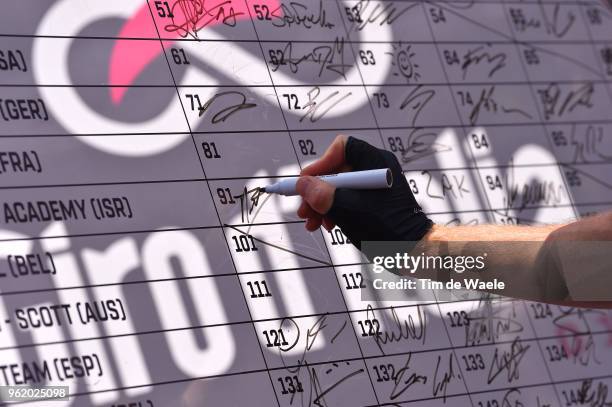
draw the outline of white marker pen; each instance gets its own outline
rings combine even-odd
[[[319,176],[318,178],[339,188],[360,189],[379,189],[390,188],[393,183],[393,177],[390,168],[339,173],[335,174]],[[288,196],[298,195],[296,188],[298,177],[284,179],[267,187],[261,188],[262,192],[273,193]]]

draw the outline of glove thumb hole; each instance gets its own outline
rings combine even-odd
[[[322,215],[328,212],[332,205],[334,198],[335,187],[330,184],[323,181],[318,178],[310,176],[303,176],[298,179],[296,186],[296,190],[303,199],[313,210]]]

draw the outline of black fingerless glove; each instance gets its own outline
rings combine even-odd
[[[363,141],[349,136],[346,146],[345,153],[346,162],[356,171],[386,168],[391,169],[393,177],[393,186],[388,189],[364,190],[357,190],[341,188],[336,189],[332,206],[326,215],[335,223],[357,248],[361,250],[361,241],[419,241],[431,228],[433,223],[422,211],[415,199],[395,155],[388,151],[377,148]]]

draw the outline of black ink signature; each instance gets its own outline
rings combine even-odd
[[[353,92],[340,93],[342,92],[336,90],[321,99],[319,97],[321,94],[321,89],[317,86],[308,91],[308,102],[301,108],[307,112],[298,120],[301,122],[308,118],[313,123],[321,119],[332,109],[343,101],[351,96]]]
[[[224,223],[223,226],[234,230],[244,235],[249,236],[254,240],[267,246],[272,247],[276,249],[281,250],[294,255],[317,263],[326,265],[331,266],[329,262],[300,253],[272,243],[265,241],[250,234],[234,226]]]
[[[407,6],[399,8],[392,2],[376,2],[368,0],[360,0],[357,4],[347,10],[349,14],[349,21],[352,23],[351,30],[355,29],[360,31],[370,24],[378,24],[380,27],[386,24],[391,25],[398,19],[408,11],[414,7],[418,7],[420,3],[413,3]]]
[[[601,364],[596,355],[596,344],[593,338],[593,335],[588,316],[590,314],[605,315],[605,312],[601,310],[569,307],[563,307],[559,306],[557,310],[561,313],[556,317],[552,321],[560,335],[572,334],[570,345],[565,342],[568,337],[562,337],[562,345],[564,349],[573,359],[573,363],[578,363],[585,366],[590,364],[591,360],[598,364]]]
[[[587,126],[585,131],[577,135],[575,123],[572,127],[572,133],[570,139],[570,143],[574,149],[574,156],[572,160],[573,163],[587,163],[601,161],[612,161],[612,152],[609,154],[601,151],[604,143],[606,140],[603,126],[598,126],[590,124]]]
[[[314,12],[308,10],[308,5],[293,1],[288,4],[282,4],[277,8],[271,12],[271,16],[275,18],[272,21],[272,25],[279,28],[286,27],[290,28],[293,25],[299,26],[300,25],[308,29],[317,26],[323,28],[332,29],[336,25],[327,21],[327,14],[323,7],[323,0],[320,0],[318,10]]]
[[[430,132],[418,133],[425,129],[421,127],[412,128],[407,140],[407,147],[406,147],[400,149],[402,163],[409,163],[420,159],[429,156],[444,152],[452,151],[452,146],[440,143],[435,140],[439,135],[434,132]]]
[[[494,93],[496,89],[495,85],[490,86],[490,87],[482,89],[478,100],[474,105],[469,116],[470,124],[475,125],[478,121],[479,115],[482,110],[492,113],[519,114],[529,119],[533,118],[530,114],[519,108],[510,108],[503,105],[495,99]]]
[[[416,321],[411,314],[404,320],[400,319],[395,308],[391,308],[391,317],[392,321],[385,322],[389,327],[383,331],[377,330],[374,340],[382,354],[384,354],[383,345],[394,342],[400,342],[406,340],[417,340],[424,344],[426,339],[427,328],[427,318],[426,314],[418,304],[416,307]],[[375,312],[371,305],[368,305],[366,313],[366,319],[381,319],[376,317]]]
[[[499,70],[506,66],[507,55],[503,52],[491,53],[485,50],[485,45],[468,50],[463,56],[463,62],[461,65],[464,80],[466,78],[469,68],[482,62],[493,65],[488,74],[489,79]],[[489,48],[492,45],[488,44]]]
[[[578,308],[574,307],[566,307],[558,306],[557,308],[560,315],[554,318],[552,322],[558,328],[566,333],[569,332],[575,334],[584,334],[592,332],[589,321],[587,317],[590,314],[597,314],[604,315],[604,312],[600,310]],[[578,321],[581,326],[577,328],[574,323]]]
[[[419,116],[424,108],[432,99],[436,94],[435,90],[430,89],[428,90],[422,90],[424,85],[417,85],[406,97],[400,106],[400,110],[408,109],[413,111],[414,113],[412,117],[411,125],[414,126]]]
[[[297,73],[301,64],[306,62],[316,64],[319,68],[318,74],[320,78],[325,70],[336,73],[346,79],[346,72],[350,69],[352,65],[345,62],[345,43],[344,38],[336,38],[332,46],[321,45],[314,48],[308,52],[303,54],[298,57],[294,56],[294,47],[292,42],[288,42],[286,46],[281,50],[270,50],[269,55],[269,63],[272,71],[276,71],[282,66],[288,66],[292,73]]]
[[[530,205],[543,205],[547,206],[560,204],[566,195],[566,191],[565,186],[561,183],[556,183],[553,181],[534,179],[529,183],[522,184],[515,182],[515,167],[512,160],[509,160],[508,174],[505,180],[505,196],[503,198],[506,216],[511,208],[520,212]]]
[[[401,395],[413,385],[419,383],[426,384],[428,379],[426,375],[422,375],[415,372],[409,373],[409,365],[412,357],[412,353],[409,353],[406,362],[402,368],[397,371],[394,380],[394,386],[390,394],[389,398],[393,400],[397,398]]]
[[[565,93],[557,83],[552,82],[544,89],[537,89],[542,105],[546,121],[555,116],[561,118],[564,114],[573,112],[577,107],[592,108],[593,105],[591,99],[594,92],[594,87],[592,82],[586,82],[580,85],[575,89],[570,89]]]
[[[495,350],[487,378],[487,384],[491,384],[502,372],[506,371],[506,378],[509,383],[519,378],[519,365],[522,359],[531,345],[523,345],[518,336],[512,343],[509,351],[501,351],[497,347]]]
[[[550,17],[547,12],[544,4],[542,0],[538,0],[538,2],[547,32],[547,33],[552,34],[558,38],[564,37],[571,28],[576,20],[576,16],[574,14],[571,10],[566,13],[567,20],[565,26],[562,26],[562,22],[560,14],[561,9],[561,5],[558,3],[555,4],[553,8],[552,14]]]
[[[296,364],[297,366],[293,368],[287,366],[285,362],[283,354],[294,348],[299,342],[301,335],[301,331],[297,322],[293,318],[289,317],[284,318],[280,321],[279,328],[289,332],[292,328],[296,330],[295,338],[293,342],[291,342],[286,345],[278,347],[280,357],[284,367],[289,371],[296,374],[298,373],[306,360],[306,354],[312,347],[319,333],[327,326],[326,323],[327,315],[324,314],[318,317],[310,328],[307,328],[305,344],[301,357],[297,360]]]
[[[576,398],[576,405],[587,405],[591,407],[607,407],[612,406],[612,402],[607,401],[608,399],[608,386],[602,382],[598,382],[597,387],[594,389],[593,383],[593,379],[586,379],[581,382],[580,387],[576,390],[570,390],[569,393]],[[566,398],[567,398],[566,392],[562,392]]]
[[[520,206],[517,208],[520,212],[529,205],[550,205],[554,206],[562,202],[564,196],[566,195],[565,188],[562,184],[556,184],[552,181],[544,181],[534,180],[532,183],[519,185],[517,184],[510,186],[510,191],[507,197],[507,206],[513,208],[519,196],[521,200]]]
[[[438,396],[441,392],[443,399],[444,403],[446,400],[447,390],[449,385],[453,379],[459,379],[460,377],[454,370],[454,359],[452,353],[448,353],[448,365],[445,371],[439,373],[442,356],[438,356],[432,384],[432,393],[434,397]],[[442,375],[438,381],[438,374]]]
[[[600,360],[597,357],[596,350],[597,352],[596,343],[592,334],[589,334],[585,336],[572,336],[572,345],[569,346],[573,357],[573,363],[582,365],[583,366],[589,366],[593,362],[596,364],[601,364]]]
[[[214,103],[219,99],[227,97],[236,96],[241,100],[239,103],[224,108],[215,113],[211,119],[212,124],[216,124],[220,122],[224,122],[231,116],[239,111],[256,107],[258,105],[254,103],[246,103],[246,97],[243,93],[236,91],[225,91],[227,92],[222,92],[215,95],[206,102],[203,106],[199,107],[199,117],[203,116]]]
[[[327,407],[327,403],[325,400],[325,396],[340,385],[349,379],[363,373],[365,370],[362,368],[357,369],[343,376],[335,382],[324,389],[322,387],[315,369],[313,368],[309,370],[310,376],[310,380],[316,396],[312,401],[312,405],[313,404],[320,407]],[[350,362],[344,362],[348,365],[350,365]]]
[[[243,193],[232,197],[236,199],[240,200],[241,214],[241,223],[253,223],[258,212],[256,212],[252,219],[250,216],[259,204],[260,199],[263,194],[265,194],[260,187],[258,187],[248,190],[246,185],[243,190]]]
[[[542,19],[531,17],[529,18],[525,17],[524,11],[519,8],[510,8],[510,16],[515,28],[519,32],[525,32],[531,28],[537,29],[543,26],[545,27],[547,34],[551,34],[558,38],[564,37],[571,28],[576,20],[576,17],[573,12],[569,11],[567,13],[566,23],[563,27],[560,13],[561,9],[558,3],[553,7],[552,15],[549,15],[544,5],[541,1],[538,1],[542,18]]]
[[[500,406],[503,407],[523,407],[524,405],[521,399],[521,391],[516,388],[512,388],[507,390],[502,399]],[[546,405],[541,405],[538,397],[537,407],[550,407],[550,405],[544,404]]]
[[[480,21],[468,17],[440,2],[433,2],[429,0],[425,0],[426,3],[431,4],[444,10],[466,21],[475,26],[479,27],[505,39],[510,42],[525,46],[529,48],[538,50],[540,52],[552,55],[563,59],[590,72],[597,77],[603,80],[607,80],[606,76],[601,73],[598,69],[582,61],[557,52],[553,50],[550,50],[543,46],[533,44],[527,41],[520,41],[507,34],[501,30],[488,26]],[[509,9],[512,17],[513,9]]]
[[[427,177],[426,193],[429,198],[444,200],[448,196],[452,196],[453,199],[457,199],[462,198],[466,195],[470,194],[471,192],[464,184],[467,182],[464,173],[459,176],[453,174],[449,176],[447,173],[442,172],[440,178],[441,194],[436,194],[433,190],[434,183],[433,185],[434,176],[429,170],[424,170],[420,173]]]
[[[475,309],[468,314],[468,319],[469,323],[465,326],[466,338],[466,345],[469,346],[477,345],[484,341],[494,343],[502,336],[508,334],[517,334],[523,331],[524,327],[520,322],[515,319],[516,317],[515,303],[512,303],[507,309],[504,302],[494,307],[494,303],[491,299],[485,301],[479,301]],[[504,311],[509,312],[506,317],[499,315]]]
[[[175,32],[183,38],[189,36],[198,39],[198,31],[208,26],[219,22],[232,27],[236,25],[237,17],[245,13],[240,12],[236,12],[231,5],[232,0],[228,0],[222,1],[213,6],[205,6],[206,0],[177,0],[171,5],[170,12],[171,23],[166,25],[164,28],[167,32]]]
[[[331,343],[342,333],[347,325],[347,320],[344,321],[338,330],[333,321],[329,321],[327,313],[318,317],[311,327],[306,330],[305,345],[298,360],[293,363],[294,366],[290,366],[286,363],[284,353],[295,347],[299,341],[301,335],[299,327],[293,318],[284,318],[281,322],[279,328],[286,329],[286,323],[297,330],[297,333],[294,342],[283,347],[279,347],[279,356],[284,368],[292,374],[298,376],[305,366],[308,373],[311,385],[307,406],[311,405],[313,389],[315,390],[318,396],[323,397],[326,393],[320,390],[320,385],[314,367],[310,369],[307,359],[307,354],[311,349],[319,335],[324,330],[331,331],[332,336]],[[291,394],[290,404],[292,405],[297,392]],[[331,368],[324,371],[328,375],[335,369]],[[337,368],[341,365],[337,363],[332,363],[333,367]],[[338,384],[349,377],[345,377],[335,384]],[[301,402],[304,406],[304,397]],[[329,325],[334,325],[333,330]],[[333,388],[328,388],[328,392],[332,389]]]
[[[411,45],[405,45],[401,40],[397,45],[393,44],[393,48],[392,52],[386,52],[387,55],[391,56],[391,64],[395,69],[393,73],[394,76],[400,76],[404,77],[407,83],[418,82],[421,76],[418,70],[421,67],[415,61],[415,52],[411,50]]]

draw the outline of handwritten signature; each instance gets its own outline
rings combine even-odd
[[[520,108],[508,107],[503,104],[496,98],[495,94],[496,86],[493,85],[482,89],[476,103],[470,103],[467,97],[464,98],[467,104],[473,104],[473,107],[469,115],[470,124],[475,125],[478,121],[481,111],[486,111],[490,113],[517,114],[529,119],[533,119],[533,116]],[[467,92],[465,96],[469,95]]]
[[[232,27],[236,26],[237,18],[245,14],[242,12],[236,12],[231,4],[233,0],[228,0],[222,1],[212,6],[205,5],[206,0],[177,0],[171,5],[169,16],[172,21],[163,28],[168,32],[175,33],[184,38],[189,36],[198,39],[198,31],[210,25],[221,23]]]
[[[403,15],[411,9],[420,5],[419,3],[413,3],[407,6],[398,7],[392,2],[384,2],[365,0],[361,0],[352,7],[347,8],[348,20],[352,23],[351,28],[360,31],[369,25],[391,25]]]
[[[311,63],[317,65],[319,69],[318,75],[320,78],[325,71],[330,71],[336,73],[346,79],[346,72],[350,69],[352,65],[345,62],[345,43],[344,38],[336,38],[332,45],[323,45],[317,46],[305,53],[295,56],[294,45],[292,42],[288,42],[283,49],[273,50],[269,50],[269,62],[271,70],[275,72],[282,66],[288,66],[292,73],[297,73],[301,65],[305,63]]]
[[[552,81],[546,88],[537,90],[542,104],[545,119],[548,120],[552,117],[560,118],[580,107],[589,109],[594,106],[591,99],[594,93],[594,86],[592,82],[585,82],[572,89],[565,91],[556,83]]]
[[[492,53],[485,49],[485,45],[484,45],[468,50],[463,56],[463,60],[461,67],[463,74],[463,79],[465,79],[470,67],[484,63],[492,66],[489,71],[488,76],[490,78],[499,70],[506,66],[507,55],[503,52]],[[489,43],[486,47],[490,47]]]
[[[494,343],[504,335],[509,334],[517,334],[523,331],[524,327],[520,322],[516,320],[516,306],[513,302],[507,309],[505,303],[494,304],[493,300],[486,300],[484,301],[479,301],[475,309],[468,314],[469,322],[465,327],[466,345],[471,346],[479,344],[483,342],[490,342]],[[507,316],[501,316],[501,312],[507,312]]]
[[[201,106],[198,107],[200,117],[202,116],[219,100],[235,97],[238,97],[239,102],[221,109],[212,116],[211,121],[214,125],[220,122],[224,122],[231,116],[243,110],[254,108],[258,105],[254,103],[247,103],[247,98],[242,92],[234,91],[223,92],[217,93]]]
[[[328,21],[328,17],[323,5],[323,0],[320,0],[318,4],[318,9],[314,12],[309,10],[308,6],[302,3],[293,1],[286,4],[282,4],[276,9],[271,12],[272,21],[272,25],[279,28],[295,26],[302,26],[308,29],[310,29],[316,26],[323,28],[331,29],[335,27],[335,24]]]
[[[298,120],[302,122],[307,119],[313,123],[323,118],[327,113],[352,95],[352,92],[343,92],[335,90],[324,96],[321,95],[321,87],[316,86],[307,92],[308,99],[307,103],[302,106],[302,110],[307,112]]]
[[[391,316],[389,322],[385,321],[386,329],[377,331],[374,337],[375,342],[382,354],[385,353],[383,348],[386,344],[408,340],[413,341],[418,341],[424,344],[426,339],[427,327],[427,315],[420,305],[416,305],[416,316],[411,314],[405,319],[400,318],[395,308],[391,308],[390,312]],[[375,319],[380,319],[371,305],[368,305],[366,313],[366,319],[370,320]]]
[[[410,362],[412,357],[412,353],[409,353],[406,361],[403,367],[399,369],[396,373],[394,381],[394,385],[389,397],[392,401],[400,396],[412,386],[419,383],[423,384],[427,384],[428,377],[419,373],[410,371]]]
[[[506,373],[506,379],[508,383],[519,378],[519,365],[521,361],[530,347],[530,345],[523,345],[518,336],[512,343],[509,351],[503,351],[496,347],[487,377],[487,384],[491,384],[498,376],[504,372]]]
[[[424,128],[420,127],[416,127],[411,130],[407,139],[406,147],[402,145],[400,146],[401,160],[404,163],[408,163],[439,153],[452,151],[452,146],[435,141],[439,134],[429,131],[424,131]]]

